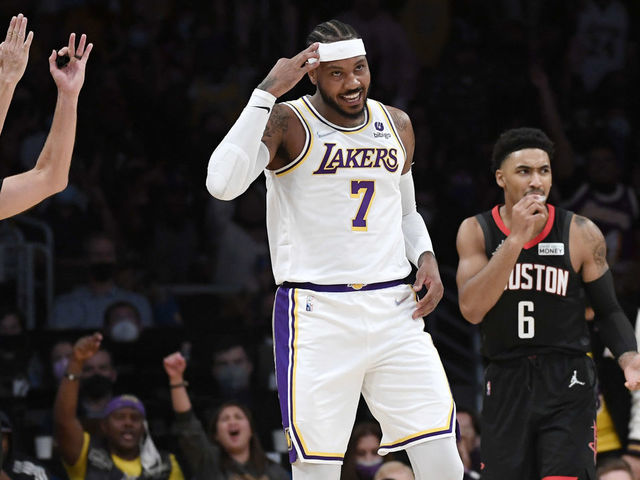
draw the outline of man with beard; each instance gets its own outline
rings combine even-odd
[[[363,41],[352,27],[334,19],[316,26],[307,39],[308,47],[291,59],[280,59],[253,94],[238,120],[210,157],[206,186],[217,199],[230,200],[240,195],[264,170],[267,188],[267,224],[273,273],[277,284],[273,320],[276,373],[284,429],[288,439],[294,479],[338,480],[361,392],[383,430],[380,455],[405,448],[419,479],[460,480],[464,475],[455,440],[455,407],[441,361],[421,318],[434,310],[444,291],[426,225],[416,209],[411,167],[416,139],[407,114],[366,97],[371,80]],[[275,105],[276,99],[291,90],[306,74],[316,89],[315,94]],[[402,280],[411,273],[410,261],[418,268],[413,287]],[[425,286],[428,292],[420,301],[415,294]]]
[[[596,323],[603,342],[615,356],[624,373],[626,387],[631,390],[640,389],[640,356],[632,327],[618,303],[606,258],[606,246],[603,234],[591,220],[547,203],[552,182],[551,167],[553,144],[542,131],[532,128],[517,128],[504,132],[493,147],[492,164],[496,182],[504,190],[504,204],[465,220],[458,230],[457,245],[460,259],[457,272],[460,311],[471,324],[481,324],[484,355],[489,362],[485,372],[481,450],[483,480],[521,479],[526,480],[552,479],[585,480],[595,478],[596,432],[596,370],[590,354],[591,345],[585,317],[586,297],[596,313]]]
[[[101,425],[103,438],[94,437],[85,431],[76,415],[79,388],[78,379],[82,374],[84,362],[98,352],[102,338],[100,333],[80,338],[75,344],[66,373],[62,379],[57,393],[54,408],[55,439],[70,480],[124,478],[132,479],[139,478],[162,480],[183,480],[183,474],[173,454],[158,451],[152,441],[148,431],[145,409],[141,401],[132,395],[122,395],[112,398],[104,409]]]

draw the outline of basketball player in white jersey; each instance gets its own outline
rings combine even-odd
[[[277,380],[284,426],[295,480],[338,480],[361,392],[384,431],[379,454],[406,449],[417,479],[461,480],[464,472],[455,443],[455,407],[441,362],[421,319],[435,308],[444,293],[427,228],[416,209],[411,167],[415,141],[410,121],[404,112],[367,98],[370,77],[364,44],[353,28],[334,19],[316,26],[306,41],[309,47],[291,59],[280,59],[254,93],[234,126],[213,153],[208,166],[207,188],[214,197],[228,201],[238,196],[264,171],[267,185],[267,225],[273,271],[278,288],[274,308],[274,338]],[[294,87],[305,74],[317,88],[314,95],[275,105],[276,99]],[[410,261],[418,267],[414,287],[402,283],[411,270]],[[426,286],[428,293],[419,301],[415,292]]]
[[[86,35],[82,35],[76,49],[76,39],[73,33],[69,36],[69,44],[58,52],[54,50],[49,57],[49,68],[58,90],[57,102],[49,135],[35,165],[31,170],[5,178],[0,177],[0,220],[17,214],[35,205],[47,197],[62,190],[66,187],[75,138],[78,96],[84,81],[85,69],[93,44],[86,45]],[[33,31],[26,35],[27,18],[20,14],[13,17],[10,23],[5,40],[0,45],[0,132],[1,132],[15,89],[26,68],[30,46],[33,38]],[[70,58],[65,66],[57,66],[56,61],[58,56]]]

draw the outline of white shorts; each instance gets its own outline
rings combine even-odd
[[[277,289],[273,313],[274,343],[277,381],[284,429],[289,443],[290,461],[342,463],[362,393],[372,413],[381,425],[383,436],[379,451],[381,455],[427,441],[455,435],[455,407],[446,376],[437,352],[428,333],[424,332],[424,321],[411,319],[416,306],[416,297],[410,285],[393,283],[397,286],[372,290],[356,290],[342,286],[343,291],[319,291],[317,287],[282,286]]]

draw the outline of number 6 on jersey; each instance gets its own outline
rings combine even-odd
[[[367,215],[374,197],[375,197],[375,181],[371,180],[351,180],[351,198],[356,198],[360,196],[362,191],[364,191],[363,197],[355,217],[352,220],[352,230],[357,231],[367,231]]]
[[[518,334],[519,338],[527,339],[535,337],[535,322],[534,317],[526,314],[529,313],[533,313],[534,309],[534,303],[531,301],[520,301],[518,304]]]

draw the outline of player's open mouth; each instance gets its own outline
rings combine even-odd
[[[356,104],[360,102],[362,97],[362,90],[356,91],[358,92],[342,95],[340,95],[340,98],[344,101],[349,104]]]
[[[240,433],[240,431],[238,430],[231,430],[230,429],[229,434],[231,438],[236,438]]]

